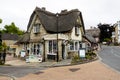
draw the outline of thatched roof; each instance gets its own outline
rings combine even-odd
[[[91,34],[86,34],[84,35],[83,36],[83,37],[92,43],[96,43],[96,41],[94,37],[93,38]]]
[[[61,33],[69,31],[76,25],[81,25],[83,28],[84,30],[84,25],[81,12],[77,9],[71,10],[72,11],[67,11],[59,13],[54,14],[54,13],[49,12],[40,8],[36,7],[36,8],[33,12],[30,18],[28,25],[27,30],[29,29],[31,22],[35,14],[38,16],[41,22],[41,23],[46,30],[48,32],[57,33]],[[77,21],[77,20],[79,16],[82,22],[82,24],[78,24]]]
[[[2,40],[18,40],[19,38],[20,37],[16,34],[4,33],[2,35]]]
[[[90,28],[92,29],[87,29],[86,32],[88,34],[90,34],[94,37],[99,37],[100,33],[100,29],[98,28]]]
[[[28,43],[30,39],[30,34],[29,33],[25,33],[18,41],[17,43]]]

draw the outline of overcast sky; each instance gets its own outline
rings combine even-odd
[[[98,27],[97,26],[97,24],[100,23],[104,23],[113,24],[120,20],[120,0],[0,0],[0,17],[3,21],[1,25],[0,23],[0,27],[2,27],[6,24],[8,25],[12,23],[10,22],[14,22],[20,29],[25,30],[27,29],[27,25],[31,14],[36,7],[37,6],[41,8],[42,7],[46,7],[46,10],[55,13],[59,12],[58,13],[62,10],[67,9],[69,10],[78,8],[82,13],[85,26],[86,29],[90,28],[90,26]]]

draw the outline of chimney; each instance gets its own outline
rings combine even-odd
[[[92,25],[90,28],[91,29],[93,29]]]
[[[61,10],[61,13],[63,13],[67,12],[67,9],[63,9],[65,10]]]
[[[47,9],[45,7],[41,7],[43,8],[41,9],[45,11]]]

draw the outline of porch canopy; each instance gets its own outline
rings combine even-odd
[[[60,39],[63,40],[68,40],[68,36],[64,34],[58,34],[58,37],[57,37],[57,34],[48,34],[42,37],[44,38],[42,39],[47,40],[57,40],[57,38],[60,40]]]

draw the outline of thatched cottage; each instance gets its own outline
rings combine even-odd
[[[82,34],[83,36],[85,32],[84,25],[82,15],[82,13],[77,9],[72,10],[70,11],[64,10],[59,13],[57,13],[55,14],[45,10],[45,8],[40,8],[36,7],[31,16],[28,24],[26,33],[23,36],[17,43],[19,44],[19,50],[20,52],[23,48],[25,50],[27,54],[37,56],[42,57],[42,61],[46,61],[50,59],[56,60],[59,61],[67,58],[71,55],[78,51],[81,46],[82,40]]]

